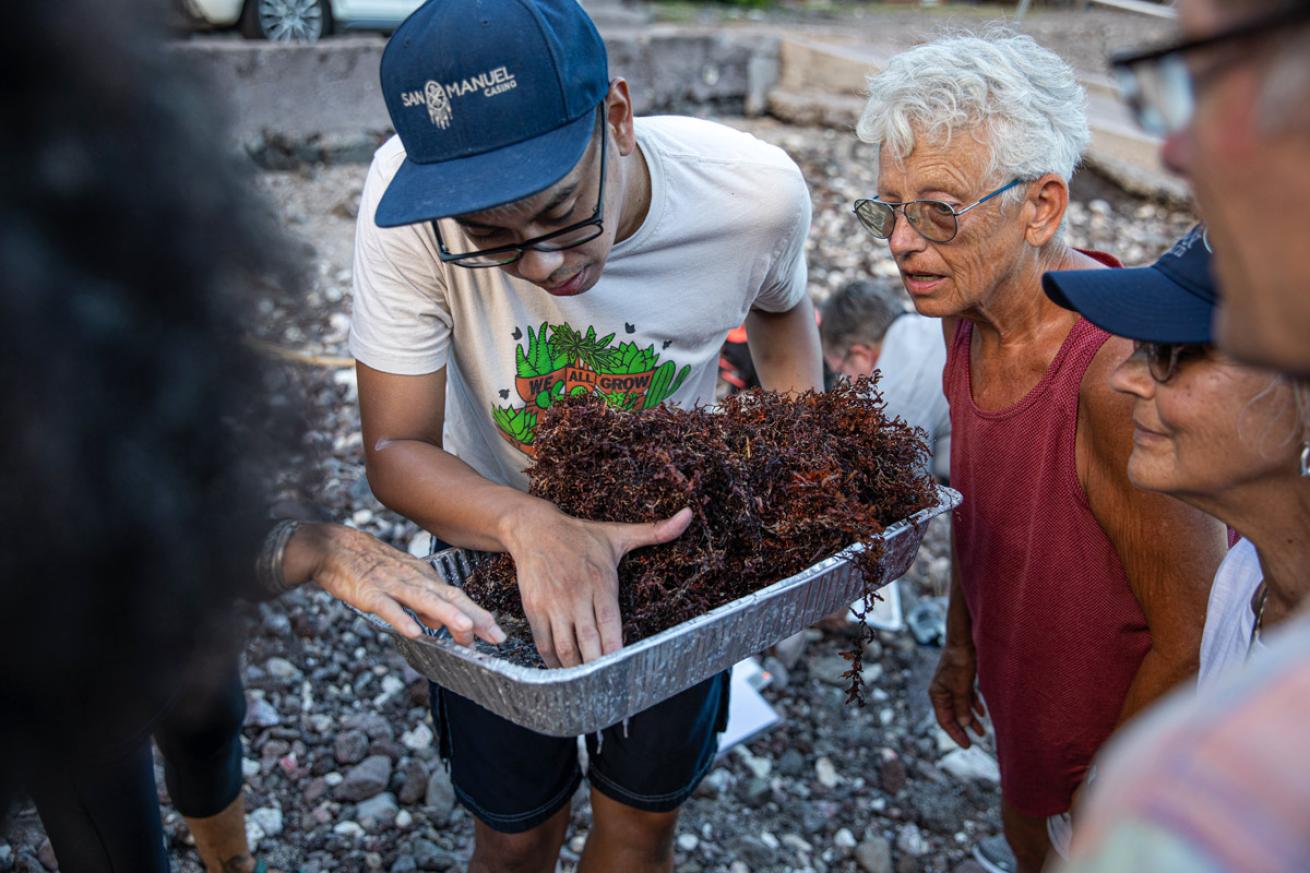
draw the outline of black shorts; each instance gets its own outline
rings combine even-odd
[[[443,760],[447,760],[456,797],[483,823],[500,833],[521,833],[544,823],[568,803],[581,781],[576,738],[551,737],[523,728],[456,694],[432,685],[430,698]],[[684,803],[713,764],[718,749],[718,734],[726,728],[729,697],[729,673],[725,671],[604,731],[586,736],[589,764],[587,776],[593,788],[619,802],[646,812],[670,812]]]

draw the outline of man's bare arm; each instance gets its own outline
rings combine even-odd
[[[822,358],[812,304],[807,296],[793,308],[783,313],[771,313],[753,309],[746,320],[749,349],[762,386],[770,390],[785,391],[823,390]]]

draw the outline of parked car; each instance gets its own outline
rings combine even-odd
[[[237,27],[246,38],[282,41],[314,41],[337,30],[356,29],[393,30],[411,13],[420,6],[423,0],[175,0],[174,4],[190,29],[221,29]]]

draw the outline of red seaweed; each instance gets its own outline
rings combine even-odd
[[[867,546],[854,560],[868,590],[877,579],[883,528],[935,503],[934,481],[924,472],[927,449],[921,431],[885,414],[875,377],[825,391],[793,395],[757,390],[728,397],[717,409],[663,406],[641,411],[618,410],[595,396],[561,400],[542,413],[537,432],[535,462],[528,470],[531,492],[576,517],[598,521],[653,522],[690,507],[695,515],[687,531],[672,543],[637,550],[625,557],[618,568],[624,640],[635,642],[800,571],[858,541]],[[512,558],[502,553],[481,563],[465,589],[476,601],[497,613],[506,629],[531,640],[518,595]],[[848,700],[863,703],[860,675],[862,648],[873,631],[860,622],[861,633],[850,653]],[[518,660],[541,664],[530,642],[516,647]]]

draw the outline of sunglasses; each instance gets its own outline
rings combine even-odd
[[[1161,343],[1134,341],[1134,355],[1144,358],[1151,376],[1158,384],[1164,384],[1171,380],[1183,363],[1204,358],[1208,353],[1210,347],[1205,345],[1176,343]]]
[[[958,210],[944,202],[936,200],[918,200],[903,202],[889,202],[876,199],[860,199],[855,201],[853,211],[863,227],[874,237],[881,240],[888,240],[894,231],[896,211],[900,210],[913,228],[928,241],[942,243],[949,242],[957,236],[959,229],[959,217],[980,205],[1020,184],[1023,180],[1016,179],[991,192],[968,206]]]

